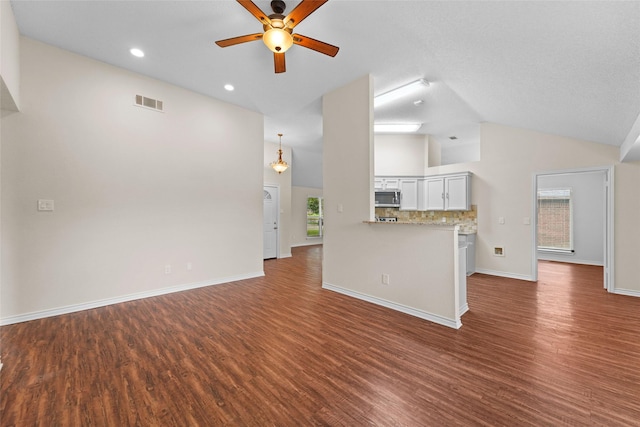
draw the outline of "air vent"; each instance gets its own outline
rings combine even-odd
[[[135,105],[153,110],[163,112],[163,101],[158,100],[150,98],[140,95],[135,95]]]

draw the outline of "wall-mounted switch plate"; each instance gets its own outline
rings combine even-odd
[[[38,211],[54,211],[54,200],[40,199],[37,202],[37,207]]]

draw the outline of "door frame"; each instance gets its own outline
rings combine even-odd
[[[538,281],[538,267],[537,234],[538,229],[537,218],[537,205],[538,177],[544,176],[570,174],[597,172],[604,172],[605,199],[604,202],[604,246],[603,257],[604,255],[603,282],[604,288],[611,293],[615,292],[614,273],[614,169],[613,164],[608,166],[579,168],[575,169],[558,170],[539,172],[534,172],[532,186],[532,275],[533,281]]]
[[[281,224],[280,217],[280,186],[276,184],[267,184],[263,184],[263,189],[265,190],[268,188],[275,189],[276,201],[276,220],[277,224],[276,239],[276,259],[280,259],[280,229],[281,231],[280,222]],[[263,218],[264,216],[264,199],[263,201]],[[264,229],[263,231],[263,240],[264,238]]]

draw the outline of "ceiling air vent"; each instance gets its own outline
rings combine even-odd
[[[158,100],[150,98],[140,95],[135,95],[135,105],[153,110],[163,112],[163,101]]]

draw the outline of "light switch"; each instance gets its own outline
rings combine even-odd
[[[530,225],[530,218],[528,217],[524,217],[523,220],[523,224],[526,225]]]
[[[38,211],[54,211],[54,200],[39,199],[37,205]]]
[[[338,204],[337,207],[337,211],[338,213],[342,213],[343,211],[343,206],[342,204]]]
[[[505,218],[503,217],[499,217],[498,221],[500,225],[501,224],[505,224]]]

